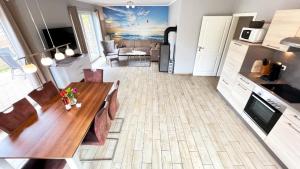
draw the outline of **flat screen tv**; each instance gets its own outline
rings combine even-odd
[[[62,27],[58,28],[53,28],[49,29],[49,32],[53,41],[54,45],[57,46],[63,45],[69,43],[70,48],[75,49],[73,50],[77,49],[77,46],[74,32],[72,27]],[[46,29],[44,29],[42,30],[47,44],[49,48],[52,48],[53,46],[51,42],[50,38]],[[62,52],[66,49],[64,48],[60,48],[61,52]],[[55,49],[54,51],[51,51],[51,54],[55,53]]]

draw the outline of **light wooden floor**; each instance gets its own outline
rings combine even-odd
[[[217,81],[215,78],[172,75],[164,73],[159,73],[157,63],[148,68],[127,67],[117,68],[105,68],[105,80],[109,82],[120,78],[121,82],[119,95],[120,107],[118,117],[124,117],[125,121],[121,133],[112,135],[120,139],[113,161],[91,162],[84,162],[84,168],[89,169],[155,169],[159,168],[170,169],[194,169],[203,168],[207,169],[236,168],[249,168],[262,169],[281,168],[274,160],[256,138],[243,123],[229,106],[225,102],[216,90],[216,85]],[[92,157],[98,155],[94,148],[82,148],[83,156]]]

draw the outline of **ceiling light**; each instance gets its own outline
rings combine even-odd
[[[30,74],[37,72],[37,66],[31,63],[30,64],[26,64],[22,67],[25,73]]]
[[[126,8],[131,8],[129,7],[135,8],[134,2],[132,1],[127,1]]]
[[[49,57],[47,57],[43,54],[45,53],[42,53],[42,57],[41,61],[42,65],[46,66],[50,66],[53,62],[53,60]]]
[[[68,44],[67,47],[65,51],[65,54],[68,56],[73,56],[75,54],[73,49],[70,48]]]
[[[55,59],[58,60],[63,60],[65,57],[66,56],[57,49],[59,48],[56,48]]]

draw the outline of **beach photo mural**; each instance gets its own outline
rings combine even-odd
[[[154,40],[163,41],[163,37],[164,31],[168,26],[168,10],[169,10],[167,6],[137,6],[134,8],[129,8],[129,9],[124,6],[113,6],[111,7],[103,7],[103,11],[105,20],[105,28],[107,33],[112,39],[119,40],[121,39],[126,40]]]

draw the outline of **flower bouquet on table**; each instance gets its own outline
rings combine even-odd
[[[62,96],[62,100],[65,105],[67,110],[68,110],[72,107],[71,106],[76,104],[77,103],[76,94],[77,92],[78,94],[78,92],[77,88],[73,88],[69,87],[67,89],[63,90],[60,93],[61,98]]]

